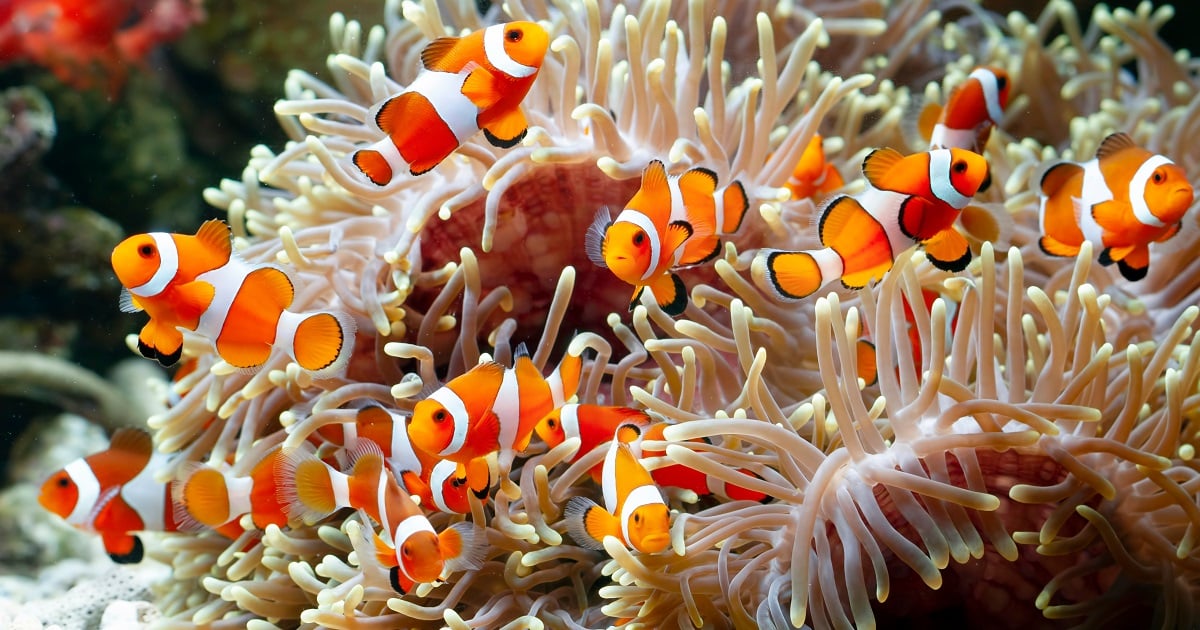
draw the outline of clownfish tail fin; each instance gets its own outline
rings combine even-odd
[[[355,152],[351,159],[354,166],[369,180],[377,186],[384,186],[390,182],[393,176],[393,172],[390,164],[382,153],[373,149],[362,149]]]
[[[749,208],[749,201],[742,183],[736,180],[723,190],[723,202],[725,214],[723,226],[716,226],[725,234],[731,234],[738,231]]]
[[[769,290],[777,298],[784,301],[793,301],[807,297],[815,292],[828,281],[816,254],[833,250],[799,251],[795,252],[771,249],[764,249],[755,258],[752,264],[752,275],[761,287]]]
[[[324,311],[300,314],[284,311],[281,315],[277,329],[276,343],[282,345],[301,368],[312,373],[315,378],[326,378],[334,376],[341,372],[348,362],[353,349],[356,326],[352,317],[341,311]]]
[[[571,498],[564,511],[564,516],[568,532],[578,545],[589,549],[600,550],[604,548],[602,542],[590,532],[599,530],[595,523],[601,514],[608,515],[602,508],[593,501],[584,497],[575,496]]]
[[[301,521],[312,524],[327,516],[341,507],[336,504],[334,489],[334,475],[345,476],[333,470],[307,450],[301,449],[285,449],[277,463],[277,472],[279,483],[277,490],[277,499],[284,507],[289,521]]]
[[[479,530],[470,522],[462,521],[442,531],[438,536],[438,543],[444,562],[444,575],[466,570],[474,570],[481,567],[485,557],[486,548],[485,541],[481,535],[483,530]]]
[[[237,515],[230,514],[230,498],[228,485],[223,474],[212,467],[198,464],[194,467],[185,467],[180,476],[181,482],[174,485],[178,501],[195,520],[210,527],[219,527]]]

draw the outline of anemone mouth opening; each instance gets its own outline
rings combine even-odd
[[[485,197],[458,210],[446,221],[435,220],[425,227],[420,241],[423,267],[431,270],[461,259],[460,248],[469,247],[478,259],[482,299],[502,285],[512,293],[512,311],[498,311],[483,324],[482,331],[492,331],[506,318],[513,318],[517,325],[512,342],[536,343],[540,335],[563,268],[572,265],[577,273],[570,305],[562,325],[563,331],[607,329],[606,319],[610,313],[626,314],[634,288],[615,277],[610,270],[599,267],[586,257],[585,236],[600,207],[622,208],[636,192],[640,183],[639,179],[613,180],[593,163],[547,165],[534,167],[504,192],[499,203],[498,223],[491,252],[481,250]]]

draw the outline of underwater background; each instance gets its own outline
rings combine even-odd
[[[280,596],[276,608],[249,606],[224,585],[200,586],[204,580],[241,581],[228,575],[206,574],[207,566],[216,564],[227,540],[209,536],[202,548],[166,547],[140,566],[114,566],[93,534],[76,531],[37,505],[37,489],[48,476],[72,459],[104,449],[113,430],[126,426],[145,427],[147,418],[164,414],[164,404],[145,383],[152,381],[166,389],[170,373],[132,351],[126,337],[139,331],[146,317],[122,312],[117,304],[121,288],[109,261],[114,246],[127,236],[150,231],[193,233],[207,218],[229,219],[230,198],[255,194],[220,186],[223,179],[241,183],[254,147],[264,146],[277,153],[295,139],[297,114],[277,113],[276,103],[286,98],[284,84],[294,70],[303,70],[319,80],[343,87],[346,81],[329,70],[325,59],[343,43],[330,41],[330,14],[336,11],[368,28],[385,20],[384,2],[322,2],[267,0],[252,3],[221,0],[96,0],[92,2],[0,0],[0,288],[0,454],[0,628],[83,627],[125,628],[129,622],[156,623],[163,627],[244,627],[252,619],[263,622],[256,627],[372,627],[366,618],[384,618],[380,627],[397,627],[396,606],[389,609],[387,583],[376,575],[364,578],[365,589],[353,594],[337,587],[355,563],[348,560],[351,546],[345,534],[329,546],[341,556],[340,564],[313,581],[359,606],[358,622],[327,616],[330,596],[319,597],[309,589],[304,596]],[[845,603],[846,613],[832,611],[839,605],[828,603],[828,611],[811,613],[806,622],[812,626],[940,627],[966,623],[983,627],[1065,627],[1085,622],[1093,626],[1195,627],[1200,618],[1195,599],[1200,590],[1200,558],[1189,543],[1179,543],[1176,565],[1154,555],[1113,559],[1097,548],[1119,548],[1108,539],[1113,529],[1098,528],[1102,531],[1083,545],[1078,566],[1134,566],[1142,572],[1128,581],[1109,572],[1076,588],[1048,589],[1058,570],[1070,576],[1092,575],[1063,561],[1053,566],[1039,564],[1011,583],[1012,591],[1003,594],[1004,580],[973,596],[991,600],[987,615],[970,609],[973,598],[941,597],[926,603],[905,605],[901,583],[918,580],[909,566],[895,571],[892,598],[880,606],[876,581],[866,597],[877,601],[875,613],[864,613],[857,592],[843,584],[822,586],[838,592],[829,601]],[[428,614],[437,607],[429,603],[423,620],[412,623],[420,627],[498,627],[511,622],[516,627],[537,627],[517,610],[537,604],[547,612],[532,616],[549,627],[602,627],[618,618],[630,617],[644,604],[649,611],[644,627],[676,626],[737,627],[769,626],[784,619],[771,611],[755,613],[763,599],[792,600],[791,589],[758,593],[748,586],[738,605],[723,600],[712,604],[682,603],[680,590],[655,580],[628,578],[629,592],[602,591],[599,558],[588,560],[595,566],[583,607],[576,601],[577,581],[563,565],[578,559],[565,553],[564,558],[548,558],[542,570],[554,574],[514,604],[497,604],[499,592],[507,588],[500,577],[479,578],[478,589],[488,594],[464,598],[457,615]],[[858,68],[841,59],[834,71],[843,76],[887,71],[889,84],[881,91],[875,83],[860,90],[864,94],[894,96],[899,92],[925,93],[925,84],[955,74],[961,79],[963,63],[954,49],[944,50],[935,38],[955,39],[943,26],[961,18],[975,19],[977,9],[1000,28],[1039,23],[1039,17],[1053,10],[1056,3],[1020,1],[858,1],[812,3],[812,13],[821,17],[827,9],[842,30],[833,35],[834,45],[855,26],[859,16],[926,33],[915,26],[927,12],[940,8],[944,19],[928,29],[930,41],[904,42],[895,30],[884,36],[864,35],[848,59],[862,62]],[[545,335],[554,343],[555,365],[571,333],[594,331],[616,346],[616,339],[639,337],[646,350],[670,345],[646,343],[645,331],[606,325],[609,311],[633,321],[623,308],[627,286],[592,289],[588,284],[597,277],[583,253],[583,237],[591,212],[560,222],[571,229],[530,228],[530,233],[548,231],[577,242],[559,247],[578,249],[560,257],[581,270],[573,290],[585,297],[570,317],[560,314],[561,338]],[[1038,105],[1039,120],[1010,113],[1006,120],[1014,123],[1013,137],[1020,133],[1039,138],[1039,147],[996,151],[1012,162],[1000,170],[1009,175],[1030,158],[1046,160],[1081,146],[1077,160],[1090,156],[1096,144],[1071,138],[1072,121],[1045,117],[1048,108]],[[532,271],[523,268],[511,284],[517,322],[505,329],[511,340],[497,343],[481,323],[478,339],[488,353],[524,341],[534,344],[549,317],[547,303],[558,297],[553,280],[564,265],[558,265],[539,286],[551,295],[534,295],[538,289],[518,287]],[[1156,34],[1169,49],[1178,51],[1191,92],[1150,108],[1149,113],[1112,117],[1153,126],[1152,113],[1185,106],[1194,117],[1197,62],[1186,50],[1193,39],[1190,32],[1200,21],[1200,5],[1180,2]],[[979,46],[979,62],[1007,63],[1010,70],[1057,58],[1065,68],[1078,61],[1078,53],[1049,42],[1071,29],[1054,20],[1042,20],[1044,54],[1031,62],[1020,47],[1029,45],[1029,36],[1005,32],[1007,46]],[[1172,328],[1185,307],[1194,304],[1196,293],[1181,290],[1171,293],[1171,304],[1156,303],[1162,312],[1143,335],[1129,334],[1151,354],[1147,337],[1171,338],[1180,346],[1169,367],[1188,374],[1186,335]],[[815,119],[826,139],[843,130],[863,131],[864,142],[874,139],[902,141],[900,107],[862,105],[875,113],[863,114],[858,126],[830,115],[827,123]],[[697,412],[663,413],[672,419],[729,418],[725,410],[750,406],[740,388],[748,376],[738,368],[732,376],[718,368],[720,402],[698,403]],[[731,29],[727,56],[740,56],[729,85],[756,74],[757,41],[752,18],[727,17]],[[370,360],[393,361],[390,368],[350,370],[361,382],[398,383],[398,376],[425,369],[410,355],[402,361],[385,357],[383,338],[399,342],[404,335],[380,336],[379,349],[361,350]],[[444,379],[463,369],[467,354],[454,341],[439,338],[436,343],[404,338],[440,351],[430,359]],[[1188,514],[1183,525],[1171,524],[1169,538],[1190,541],[1200,534],[1200,486],[1179,482],[1194,505],[1180,509]],[[1169,394],[1179,397],[1183,442],[1195,441],[1196,387],[1184,379],[1185,391]],[[810,365],[807,376],[773,375],[803,383],[802,392],[782,397],[779,404],[790,412],[822,387],[822,376]],[[695,319],[725,333],[733,327],[733,305],[714,296],[714,302],[724,305]],[[478,226],[438,247],[442,259],[459,261],[459,248],[479,248]],[[271,586],[254,595],[270,600],[270,589],[279,588],[287,569],[273,567],[247,572],[242,578]],[[1075,2],[1070,4],[1097,56],[1107,52],[1090,33],[1096,28],[1091,19],[1096,2]],[[687,562],[728,563],[725,552],[713,551],[702,559],[691,558],[676,567],[650,562],[650,571],[671,576],[695,568]],[[776,24],[776,37],[782,50],[785,38],[799,38],[811,21],[803,11],[794,11],[794,24]],[[293,554],[316,567],[328,549],[317,547],[321,537],[314,530]],[[861,141],[847,139],[836,159],[848,181],[856,177],[858,165],[852,161]],[[503,525],[492,527],[495,550],[533,554],[537,545],[504,541]],[[1061,620],[1041,615],[1046,603],[1034,606],[1044,586],[1051,595],[1064,598]],[[754,356],[742,354],[732,339],[712,343],[747,369]],[[1055,100],[1057,95],[1036,95],[1036,89],[1059,89],[1061,83],[1032,84],[1014,80],[1033,101]],[[630,162],[669,152],[657,139],[623,158]],[[906,73],[885,67],[888,43],[896,45],[896,55],[907,57]],[[420,308],[433,310],[440,294],[427,286],[413,298]],[[1138,64],[1136,55],[1123,66],[1135,85],[1154,64]],[[752,12],[736,3],[714,1],[703,19],[722,12]],[[505,268],[484,268],[484,286],[505,284]],[[252,247],[270,237],[235,227],[234,234]],[[805,79],[810,104],[827,84],[827,79]],[[710,521],[734,514],[703,503],[711,513],[694,521],[708,527]],[[733,562],[733,570],[762,570],[767,563],[748,558]],[[1039,529],[1034,517],[1025,515],[1019,523],[1006,523],[1010,531]],[[160,562],[192,554],[190,573]],[[1022,245],[1020,238],[1009,235],[1009,243],[996,245],[998,264],[1003,264],[1007,245]],[[79,19],[81,31],[57,30],[55,20]],[[494,21],[499,9],[481,0],[475,10]],[[860,413],[875,422],[881,414],[869,399]],[[653,394],[655,376],[639,373],[635,380]],[[671,17],[685,16],[690,3],[675,0]],[[528,206],[540,212],[556,212],[553,204],[539,201]],[[1052,543],[1027,538],[1018,541],[1024,549]],[[1143,13],[1134,1],[1105,4]],[[1112,293],[1126,296],[1141,285],[1123,284]],[[505,570],[505,555],[492,558],[494,573]],[[736,48],[737,28],[745,29],[749,43]],[[1041,479],[1051,486],[1068,474],[1055,472]],[[712,285],[728,290],[716,277],[720,272],[703,272]],[[48,32],[49,41],[35,41],[22,33]],[[565,2],[526,2],[537,7],[580,4]],[[1173,267],[1181,269],[1190,256],[1177,253]],[[1192,137],[1200,141],[1200,129],[1180,124]],[[1139,412],[1144,418],[1158,408],[1149,402]],[[1188,175],[1196,183],[1198,163],[1190,162]],[[342,212],[340,201],[331,204],[330,217]],[[696,609],[705,612],[701,623],[688,613]],[[541,368],[552,349],[537,353]],[[601,612],[601,606],[613,600],[622,605]],[[966,576],[953,585],[968,593]],[[611,358],[615,366],[626,352],[618,349]],[[832,450],[837,440],[826,435],[827,442],[821,446]],[[608,16],[616,3],[600,2]],[[345,213],[371,212],[370,204]],[[1095,508],[1100,503],[1090,498],[1079,502]],[[1194,223],[1197,210],[1193,207],[1185,221]],[[684,405],[677,399],[664,406],[676,409]],[[86,593],[70,589],[86,581]],[[812,314],[798,320],[813,327]],[[874,124],[892,125],[895,129],[880,131]],[[677,350],[670,350],[672,364],[679,361]],[[1075,99],[1094,101],[1099,112],[1100,97]],[[484,222],[481,210],[470,221]],[[763,237],[750,232],[756,247]],[[1008,137],[1014,147],[1020,146],[1020,138]],[[1112,351],[1114,356],[1124,353],[1123,344]],[[770,569],[791,576],[787,567]],[[362,99],[365,89],[346,99]],[[978,556],[968,562],[987,566]],[[886,49],[873,50],[876,38]],[[274,415],[287,406],[276,402]],[[655,600],[664,589],[674,593]],[[1063,272],[1054,280],[1064,287]],[[810,311],[815,297],[803,302]],[[793,238],[786,246],[808,241]],[[993,205],[1004,206],[1003,200],[992,198]],[[1101,273],[1096,266],[1081,273]],[[321,614],[301,614],[319,607]],[[1006,616],[1012,608],[1027,611]],[[472,299],[464,295],[456,308]],[[263,259],[275,257],[262,248]],[[780,327],[794,325],[780,318]],[[303,217],[290,225],[305,225]],[[305,399],[291,391],[292,400]],[[539,93],[542,102],[554,99]],[[1080,118],[1096,113],[1079,111]],[[1141,42],[1142,32],[1130,37]],[[205,192],[218,187],[225,193]],[[749,272],[742,282],[749,288]],[[528,297],[528,309],[519,303]],[[1166,459],[1176,454],[1159,452]],[[430,600],[446,597],[438,592]]]

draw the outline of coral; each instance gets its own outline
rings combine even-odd
[[[952,609],[969,621],[1011,625],[1138,620],[1179,627],[1196,625],[1198,504],[1194,420],[1200,369],[1196,209],[1173,240],[1154,247],[1150,276],[1134,284],[1096,263],[1088,247],[1073,261],[1038,251],[1036,181],[1051,160],[1090,155],[1106,133],[1120,129],[1194,173],[1198,165],[1195,61],[1166,47],[1156,35],[1171,9],[1096,10],[1085,30],[1070,3],[1054,0],[1034,21],[1016,12],[1003,19],[961,2],[732,3],[713,0],[627,2],[511,0],[479,16],[472,2],[389,2],[383,26],[366,30],[336,14],[330,22],[336,50],[323,77],[293,71],[274,110],[291,141],[279,151],[256,146],[242,177],[206,191],[206,200],[227,213],[242,258],[287,265],[296,279],[295,309],[341,308],[358,319],[358,342],[346,376],[316,381],[279,355],[255,375],[232,370],[201,345],[186,346],[197,368],[171,385],[179,400],[149,419],[159,450],[180,453],[170,474],[193,462],[225,463],[244,475],[267,448],[299,445],[308,434],[371,399],[408,411],[424,391],[474,366],[484,352],[507,364],[518,342],[528,342],[541,369],[558,353],[590,350],[579,401],[634,405],[678,423],[665,432],[665,458],[770,495],[767,505],[673,497],[672,549],[657,555],[636,555],[610,541],[602,554],[574,546],[560,520],[568,498],[592,491],[581,481],[600,451],[565,467],[568,446],[528,454],[513,474],[520,494],[501,490],[467,517],[487,532],[484,565],[398,597],[362,534],[374,524],[344,512],[315,525],[249,531],[232,542],[214,533],[169,535],[150,554],[174,566],[157,599],[164,627],[520,627],[602,627],[623,619],[645,627],[869,627]],[[937,100],[980,62],[1003,68],[1014,80],[1009,111],[985,150],[995,183],[975,204],[997,226],[964,274],[940,273],[919,254],[903,257],[879,285],[789,304],[776,303],[751,281],[750,260],[760,246],[798,249],[815,245],[813,202],[789,199],[783,185],[814,131],[829,139],[827,156],[843,174],[853,174],[870,148],[908,145],[904,119],[917,97]],[[380,139],[369,108],[413,79],[425,41],[495,21],[533,18],[549,26],[554,43],[524,107],[533,126],[522,145],[503,152],[476,138],[428,174],[376,188],[349,177],[344,158],[354,147]],[[645,163],[657,157],[679,171],[699,164],[745,186],[753,212],[713,264],[687,272],[693,304],[674,321],[647,300],[627,314],[628,287],[586,261],[582,236],[598,206],[624,206]],[[864,388],[854,375],[860,322],[876,343],[879,384]],[[909,340],[904,303],[911,303],[920,349]],[[461,518],[435,514],[438,530]],[[924,309],[923,288],[941,296]]]

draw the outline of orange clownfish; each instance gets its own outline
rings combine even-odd
[[[465,478],[455,476],[456,464],[436,457],[413,447],[406,430],[407,419],[399,414],[377,405],[367,405],[357,412],[355,422],[326,425],[319,428],[315,434],[340,447],[338,454],[344,460],[344,456],[358,445],[359,440],[371,440],[381,449],[388,467],[411,495],[418,496],[426,509],[435,509],[445,512],[465,514],[470,511],[467,494],[472,491],[481,500],[487,498],[489,485],[483,485],[479,488],[471,488]],[[474,460],[469,466],[469,476],[476,479],[490,479],[490,471],[485,460]]]
[[[1094,159],[1084,163],[1062,162],[1054,165],[1042,176],[1040,187],[1039,226],[1043,234],[1039,242],[1042,251],[1055,256],[1075,256],[1085,238],[1101,249],[1099,259],[1102,265],[1117,264],[1122,276],[1134,282],[1146,276],[1149,263],[1149,243],[1167,241],[1179,231],[1181,219],[1193,202],[1194,192],[1183,170],[1169,159],[1138,146],[1125,133],[1113,133],[1102,142]]]
[[[579,545],[594,549],[603,549],[602,541],[607,536],[613,536],[640,552],[650,554],[661,552],[669,545],[669,510],[652,478],[631,450],[630,445],[619,440],[612,440],[604,462],[601,487],[603,491],[605,504],[604,509],[589,499],[577,496],[570,499],[564,513],[568,530]]]
[[[39,502],[45,509],[58,515],[78,529],[100,533],[106,550],[115,563],[139,563],[144,555],[143,543],[134,533],[144,531],[182,531],[196,529],[197,525],[180,506],[171,500],[171,483],[156,482],[155,476],[169,461],[169,457],[154,451],[150,435],[139,429],[123,428],[114,433],[108,449],[74,461],[48,478],[41,487]]]
[[[530,442],[536,423],[553,409],[561,406],[576,393],[582,366],[582,358],[567,353],[551,377],[543,377],[522,345],[518,350],[514,368],[506,369],[494,362],[482,363],[452,380],[415,405],[407,433],[416,449],[458,463],[457,477],[468,475],[468,463],[497,451],[501,454],[501,475],[506,474],[516,453],[523,452]],[[469,478],[471,488],[480,488],[479,481],[474,473]]]
[[[477,568],[485,550],[476,540],[473,525],[462,522],[437,533],[413,498],[402,489],[391,472],[385,467],[383,455],[374,442],[363,440],[351,455],[353,461],[350,475],[336,471],[304,449],[286,449],[280,463],[280,499],[288,506],[290,518],[312,523],[342,508],[350,507],[362,510],[380,525],[391,542],[375,534],[373,539],[377,560],[389,569],[393,588],[400,593],[408,593],[414,584],[435,582],[446,572]]]
[[[352,162],[370,181],[379,186],[387,185],[399,173],[423,174],[435,167],[481,129],[491,144],[503,148],[515,146],[524,137],[528,124],[519,107],[538,74],[549,44],[549,34],[537,23],[519,21],[491,26],[462,37],[442,37],[428,44],[421,54],[423,69],[406,89],[383,102],[374,116],[375,123],[388,137],[352,154]]]
[[[828,282],[838,279],[848,288],[860,288],[883,277],[898,256],[915,245],[922,246],[931,262],[938,268],[949,271],[962,271],[970,261],[971,254],[968,241],[952,227],[961,211],[990,178],[987,162],[979,154],[961,149],[940,149],[904,156],[892,149],[885,148],[872,151],[864,161],[863,170],[869,186],[857,196],[842,195],[831,200],[822,211],[818,230],[823,249],[797,252],[769,249],[762,250],[751,265],[755,279],[781,299],[799,299],[812,294]]]
[[[990,136],[993,126],[998,125],[1007,107],[1011,83],[1005,70],[988,66],[982,66],[974,69],[964,82],[951,91],[944,108],[936,105],[929,105],[922,111],[918,124],[923,136],[929,137],[929,149],[959,148],[982,153]]]
[[[246,264],[232,253],[229,226],[216,219],[205,222],[194,236],[159,232],[136,235],[123,240],[112,252],[112,266],[123,287],[121,309],[125,312],[146,311],[151,318],[139,334],[138,345],[141,354],[169,367],[180,359],[184,340],[180,328],[193,331],[212,342],[221,358],[235,367],[250,370],[263,366],[275,346],[283,348],[301,367],[319,377],[328,377],[344,369],[354,344],[354,321],[341,312],[317,312],[295,313],[287,310],[294,298],[294,285],[285,272],[275,266]]]
[[[715,257],[720,252],[720,237],[737,232],[748,208],[748,201],[741,183],[736,181],[724,188],[719,188],[715,172],[702,168],[693,168],[677,176],[668,176],[662,161],[652,160],[643,172],[640,188],[614,221],[606,208],[600,210],[586,233],[585,250],[589,259],[599,266],[608,268],[621,280],[636,287],[629,308],[634,307],[643,290],[649,287],[662,311],[672,316],[682,313],[688,300],[685,286],[673,270],[681,267],[702,263]]]
[[[821,134],[814,134],[785,185],[791,193],[791,199],[812,199],[818,201],[845,184],[844,180],[834,165],[826,161],[823,146],[823,140]]]
[[[249,476],[240,477],[207,465],[196,466],[181,474],[182,481],[176,484],[175,500],[182,505],[195,520],[210,527],[219,527],[249,513],[256,528],[265,529],[270,523],[282,527],[287,525],[286,507],[277,498],[277,466],[281,452],[281,448],[276,448],[263,457],[251,470]]]

